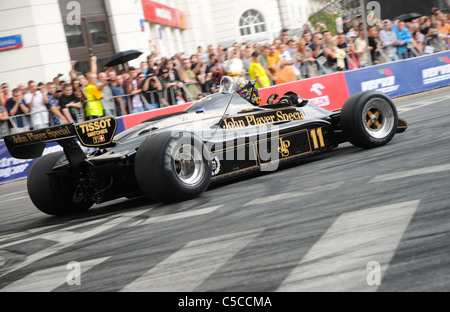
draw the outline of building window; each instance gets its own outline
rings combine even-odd
[[[106,28],[105,21],[97,21],[89,23],[89,30],[91,37],[93,45],[98,45],[107,44],[109,43],[108,36]]]
[[[85,45],[82,28],[80,25],[64,25],[65,31],[66,36],[69,48],[75,48],[84,47]]]
[[[266,24],[264,18],[261,13],[253,9],[245,11],[242,15],[240,19],[239,26],[241,36],[247,36],[255,34],[262,33],[266,32]]]

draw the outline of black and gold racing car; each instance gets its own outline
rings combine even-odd
[[[182,112],[155,117],[116,135],[117,122],[112,116],[80,124],[64,125],[7,136],[5,142],[12,156],[21,159],[37,158],[30,170],[27,182],[29,196],[36,207],[43,212],[52,215],[65,215],[89,209],[94,203],[100,203],[123,197],[131,198],[145,195],[157,201],[177,201],[189,199],[199,196],[213,183],[255,172],[276,170],[281,164],[328,152],[345,142],[349,142],[358,147],[373,148],[385,145],[398,133],[405,132],[408,123],[398,117],[396,107],[387,95],[377,92],[361,92],[350,97],[341,110],[331,112],[314,105],[292,92],[280,96],[272,94],[265,106],[256,105],[251,100],[258,96],[252,81],[245,86],[246,90],[237,89],[232,80],[226,77],[222,80],[220,92],[195,102]],[[46,143],[57,141],[64,151],[42,156]]]

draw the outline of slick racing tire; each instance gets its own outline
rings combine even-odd
[[[386,95],[380,92],[373,91],[361,92],[353,95],[345,103],[341,112],[341,124],[343,133],[350,143],[357,147],[366,148],[373,148],[385,145],[392,140],[397,130],[398,124],[398,114],[395,106],[391,99]]]
[[[57,152],[40,157],[35,161],[30,170],[27,181],[27,187],[30,198],[36,207],[41,211],[47,214],[57,216],[73,214],[85,211],[93,205],[93,202],[85,202],[77,203],[73,202],[73,198],[76,188],[75,179],[51,177],[48,173],[52,171],[53,167],[65,159],[64,152]]]
[[[161,202],[171,202],[191,199],[197,197],[205,191],[209,185],[211,178],[211,163],[209,152],[201,139],[193,134],[185,132],[180,132],[175,134],[171,132],[164,132],[152,136],[145,140],[140,146],[136,155],[135,162],[135,174],[137,182],[142,192],[152,199]]]

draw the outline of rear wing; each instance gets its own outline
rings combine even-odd
[[[83,146],[90,147],[100,147],[110,145],[117,129],[117,120],[112,116],[78,124],[68,124],[14,134],[4,137],[4,142],[10,153],[14,158],[25,159],[37,158],[41,156],[45,148],[47,143],[54,142],[63,143],[77,138]]]

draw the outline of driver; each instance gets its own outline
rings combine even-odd
[[[244,82],[240,82],[236,83],[236,88],[235,86],[236,93],[237,93],[243,98],[252,104],[256,106],[259,106],[261,102],[261,98],[259,96],[258,90],[255,85],[255,81],[246,81]]]

